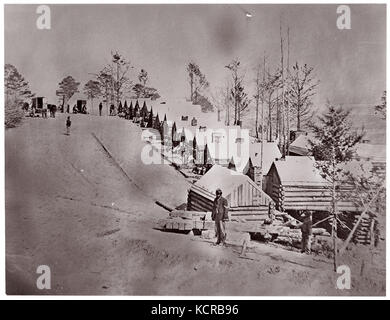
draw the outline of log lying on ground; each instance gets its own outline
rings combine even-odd
[[[174,211],[174,209],[165,204],[164,204],[161,202],[157,200],[156,202],[155,200],[155,203],[166,210],[170,212]]]

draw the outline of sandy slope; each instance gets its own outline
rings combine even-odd
[[[27,119],[22,127],[6,131],[6,244],[7,294],[100,294],[157,295],[313,295],[384,294],[384,276],[383,267],[377,267],[377,277],[373,279],[367,266],[365,273],[371,276],[367,279],[361,277],[353,283],[353,289],[349,291],[335,290],[335,276],[331,271],[331,262],[325,258],[308,256],[263,244],[256,244],[248,254],[248,259],[238,258],[237,248],[231,245],[227,248],[215,247],[198,237],[171,233],[164,233],[153,229],[154,224],[160,217],[166,217],[167,212],[155,205],[154,200],[158,199],[170,205],[176,205],[185,202],[188,185],[181,175],[168,165],[146,165],[142,163],[140,155],[145,145],[140,138],[140,129],[125,120],[103,117],[73,116],[72,132],[70,136],[63,135],[65,119],[61,114],[57,119]],[[52,272],[52,289],[45,291],[36,290],[36,267],[42,264],[48,265]],[[93,133],[102,141],[127,173],[128,177],[115,165],[94,137]],[[360,264],[352,268],[353,277],[360,272]]]

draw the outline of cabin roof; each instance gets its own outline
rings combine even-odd
[[[299,136],[290,144],[289,149],[290,152],[304,156],[309,155],[310,153],[310,145],[309,140],[314,139],[313,135],[309,133],[307,134],[302,134]]]
[[[278,175],[283,185],[309,185],[307,184],[316,185],[326,185],[327,181],[322,177],[319,171],[315,166],[315,161],[313,157],[301,156],[286,156],[284,160],[274,161],[274,165],[276,169]]]
[[[238,186],[243,184],[247,182],[252,183],[249,177],[243,174],[223,167],[219,165],[214,165],[207,173],[194,184],[196,186],[206,190],[213,194],[215,194],[216,189],[219,188],[223,191],[223,197],[228,195]]]

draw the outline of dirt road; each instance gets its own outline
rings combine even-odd
[[[193,236],[161,232],[153,229],[156,220],[167,216],[167,212],[153,202],[156,198],[168,204],[175,205],[185,202],[188,185],[184,178],[168,165],[144,165],[140,156],[145,145],[140,138],[141,132],[138,127],[123,119],[81,115],[72,115],[72,128],[70,137],[65,135],[65,117],[61,114],[55,119],[27,119],[21,127],[5,131],[6,159],[6,282],[8,294],[23,294],[144,295],[323,295],[384,294],[384,278],[368,279],[369,287],[359,279],[350,291],[335,290],[336,276],[331,270],[331,262],[324,258],[308,256],[259,243],[249,251],[247,260],[239,258],[236,247],[214,247],[210,243]],[[51,270],[51,290],[38,290],[36,286],[38,265],[48,265]],[[110,158],[93,135],[107,146],[128,176]]]

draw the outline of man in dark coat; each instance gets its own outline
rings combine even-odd
[[[304,220],[300,227],[302,235],[301,246],[301,253],[305,253],[309,254],[311,253],[312,223],[312,215],[310,211],[306,211],[304,214]]]
[[[228,204],[227,200],[223,197],[222,196],[222,190],[218,188],[216,191],[216,197],[214,200],[212,212],[212,220],[215,221],[215,228],[217,240],[216,245],[221,244],[225,245],[226,235],[225,225],[225,221],[228,221]]]
[[[66,134],[69,135],[70,135],[70,133],[71,121],[70,116],[68,116],[66,122]]]
[[[99,108],[99,116],[102,116],[102,112],[103,106],[101,102],[100,101]]]

